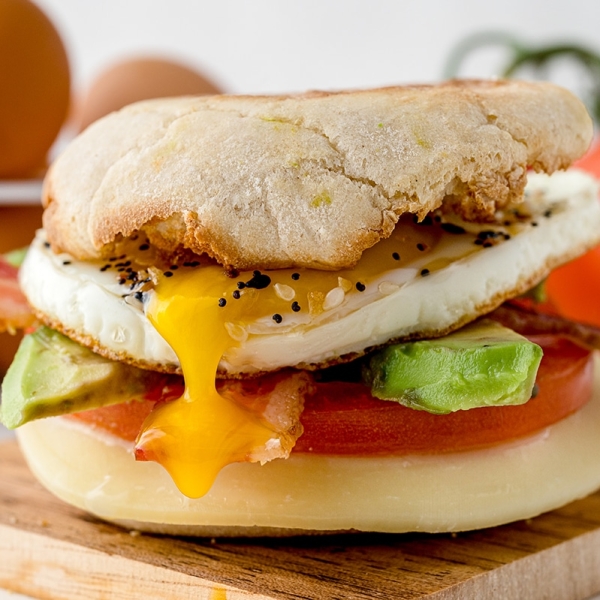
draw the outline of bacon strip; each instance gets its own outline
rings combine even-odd
[[[266,422],[273,428],[277,443],[271,442],[267,447],[257,448],[248,460],[252,462],[264,462],[277,458],[287,458],[296,441],[303,431],[300,419],[304,406],[304,398],[314,393],[315,385],[311,376],[304,372],[279,372],[255,379],[239,380],[218,380],[217,388],[222,395],[243,406],[257,417]],[[87,411],[75,413],[66,416],[89,424],[129,442],[135,441],[144,421],[156,404],[174,400],[183,393],[183,379],[171,376],[167,382],[147,391],[144,397],[146,401],[134,401],[102,407]]]
[[[589,349],[600,349],[600,328],[582,323],[569,320],[557,314],[537,311],[533,303],[529,304],[515,300],[506,302],[486,316],[523,335],[555,334],[566,337],[578,344]]]
[[[18,329],[23,329],[29,327],[34,321],[34,317],[30,309],[26,299],[19,287],[17,277],[18,273],[18,269],[10,264],[0,255],[0,332],[7,331],[13,333]]]

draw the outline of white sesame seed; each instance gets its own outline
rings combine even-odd
[[[399,289],[398,285],[391,282],[385,281],[384,281],[379,284],[378,289],[379,292],[384,295],[389,295],[395,292]]]
[[[128,336],[127,335],[127,331],[123,328],[119,326],[117,326],[111,333],[111,337],[114,342],[118,343],[122,343],[126,341]]]
[[[274,286],[276,295],[281,299],[285,301],[290,301],[294,299],[295,295],[295,290],[291,287],[285,284],[277,283]]]
[[[329,310],[334,308],[342,304],[345,298],[345,294],[344,290],[340,287],[336,287],[329,291],[326,296],[323,305],[323,310]]]
[[[248,337],[248,333],[245,328],[237,324],[230,322],[226,322],[225,327],[230,337],[236,341],[241,342],[245,342]]]

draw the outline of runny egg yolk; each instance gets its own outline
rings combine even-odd
[[[164,278],[159,284],[148,311],[149,317],[156,328],[177,352],[183,373],[186,387],[182,397],[158,407],[147,418],[136,444],[136,456],[141,452],[144,458],[157,461],[165,467],[181,491],[190,498],[204,495],[210,488],[219,471],[227,464],[246,460],[253,449],[265,443],[276,434],[256,415],[222,396],[216,391],[215,376],[220,358],[225,350],[235,342],[227,333],[218,300],[223,294],[227,278],[220,267],[207,267],[202,269],[182,273],[170,279]],[[241,303],[233,307],[229,318],[240,319],[245,306]]]
[[[366,251],[356,268],[335,272],[304,269],[287,269],[265,272],[242,272],[231,275],[219,266],[207,266],[191,269],[181,268],[161,278],[146,308],[147,315],[158,331],[174,349],[180,361],[186,387],[183,397],[156,407],[144,423],[136,444],[137,459],[157,461],[165,467],[182,493],[190,497],[200,497],[208,491],[221,469],[229,463],[249,461],[253,452],[279,437],[275,428],[261,416],[218,394],[214,380],[223,353],[247,340],[249,326],[261,320],[270,322],[275,328],[284,326],[291,315],[304,311],[313,317],[341,305],[349,294],[360,294],[376,282],[380,287],[387,273],[398,268],[419,267],[421,276],[442,267],[448,262],[438,255],[448,237],[459,243],[453,258],[459,258],[482,248],[473,243],[474,235],[449,235],[435,222],[426,227],[409,222],[398,228],[392,236]]]

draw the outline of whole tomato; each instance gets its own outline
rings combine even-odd
[[[571,319],[595,325],[600,327],[600,245],[579,258],[553,271],[547,280],[545,289],[550,302],[559,313]],[[574,165],[600,179],[600,140],[595,143],[587,154]]]

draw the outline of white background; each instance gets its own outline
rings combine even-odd
[[[199,68],[216,79],[226,91],[250,93],[375,86],[405,82],[430,81],[441,78],[445,57],[458,41],[473,33],[489,31],[508,31],[532,45],[561,41],[576,42],[600,51],[600,2],[595,0],[505,0],[501,2],[466,0],[211,0],[35,0],[55,22],[65,41],[72,59],[74,78],[77,86],[85,86],[99,71],[120,58],[136,54],[159,54],[181,59]],[[469,73],[483,75],[494,73],[494,60],[484,56]]]

